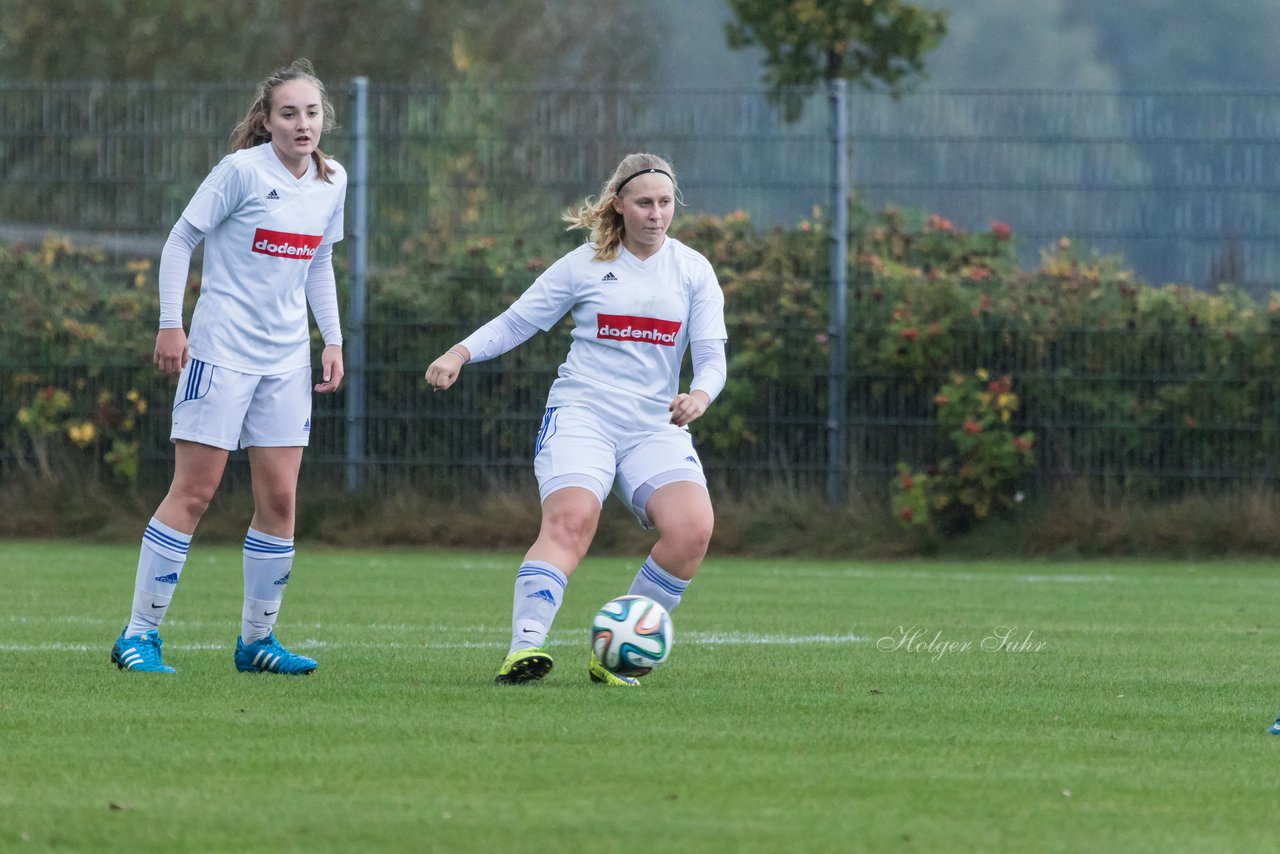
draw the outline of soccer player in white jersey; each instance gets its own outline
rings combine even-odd
[[[550,671],[554,661],[543,647],[570,577],[590,547],[605,498],[612,487],[645,527],[656,529],[657,540],[629,589],[674,610],[705,556],[715,520],[706,481],[687,426],[704,413],[726,380],[723,295],[708,259],[667,234],[680,195],[673,168],[660,157],[643,153],[626,156],[603,186],[601,195],[564,216],[570,227],[590,230],[590,240],[551,265],[511,307],[435,360],[425,374],[436,392],[451,387],[465,363],[497,357],[570,314],[575,324],[570,350],[551,388],[533,453],[542,506],[541,529],[516,574],[510,650],[495,679],[500,685],[538,681]],[[593,681],[616,686],[636,685],[636,681],[607,671],[592,652],[587,671]],[[680,367],[686,348],[692,351],[693,373],[689,392],[679,392]]]
[[[173,596],[195,530],[218,487],[230,451],[247,448],[255,509],[243,548],[244,606],[233,662],[240,672],[313,673],[316,661],[288,651],[276,640],[273,629],[293,560],[296,487],[303,450],[309,439],[312,383],[307,303],[324,338],[319,392],[335,392],[344,374],[332,246],[342,238],[346,177],[341,166],[318,149],[321,133],[333,127],[333,109],[310,64],[302,59],[261,82],[252,105],[231,136],[231,151],[202,182],[166,241],[159,268],[161,312],[153,360],[162,371],[180,374],[172,417],[175,470],[171,487],[144,531],[130,619],[112,648],[111,661],[123,670],[174,673],[162,660],[158,629]],[[192,251],[205,240],[202,282],[188,337],[183,329],[183,298]]]

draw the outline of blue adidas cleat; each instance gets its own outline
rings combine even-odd
[[[286,675],[305,675],[313,673],[317,667],[317,662],[310,658],[292,653],[282,646],[271,632],[267,637],[246,645],[242,638],[238,637],[234,659],[237,670],[241,672],[268,672]]]
[[[1274,735],[1280,735],[1280,717],[1267,729],[1267,734]]]
[[[158,636],[158,631],[153,629],[144,633],[130,637],[125,636],[126,627],[113,645],[110,660],[118,669],[138,672],[175,673],[175,669],[163,664],[161,652],[162,641]]]

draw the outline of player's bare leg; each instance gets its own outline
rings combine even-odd
[[[215,494],[221,480],[228,457],[228,450],[185,440],[175,440],[175,474],[168,492],[155,512],[155,518],[166,525],[189,535],[193,533]]]
[[[658,532],[659,539],[637,573],[628,592],[633,595],[642,595],[654,600],[671,612],[678,605],[689,583],[705,558],[714,526],[714,514],[707,489],[697,482],[680,481],[665,485],[654,491],[646,506],[646,513]]]
[[[658,532],[659,539],[633,580],[629,594],[648,597],[670,611],[678,605],[685,590],[706,554],[714,524],[714,514],[706,488],[699,483],[678,480],[655,490],[646,505],[645,513]],[[593,651],[587,668],[592,681],[614,686],[636,686],[638,680],[608,671]]]
[[[254,506],[254,514],[250,524],[253,529],[281,538],[293,538],[295,524],[297,484],[304,449],[300,447],[249,447],[248,454],[250,463]]]
[[[525,555],[525,561],[541,561],[553,564],[567,577],[573,573],[587,552],[596,532],[601,511],[599,500],[589,490],[577,487],[566,487],[550,494],[542,504],[542,519],[538,538]]]
[[[173,673],[173,668],[163,664],[158,630],[175,593],[186,559],[193,534],[219,485],[228,455],[224,449],[179,439],[175,444],[175,473],[169,491],[144,531],[139,556],[130,619],[112,647],[111,661],[121,669],[136,672]]]
[[[314,660],[289,651],[276,640],[273,630],[293,564],[297,482],[303,454],[303,447],[250,447],[248,451],[255,509],[243,547],[244,600],[241,631],[234,658],[236,668],[242,672],[267,672],[293,675],[313,673],[317,666]]]
[[[707,489],[699,483],[680,481],[658,488],[651,496],[645,510],[658,532],[659,538],[651,552],[653,558],[666,572],[686,582],[692,579],[706,555],[714,527],[714,513]]]
[[[494,681],[500,685],[519,684],[539,680],[551,670],[554,660],[542,648],[561,603],[567,580],[586,554],[597,528],[601,507],[596,495],[584,488],[568,487],[551,493],[543,503],[542,521],[538,538],[528,551],[517,573],[513,598],[512,633],[511,647]]]

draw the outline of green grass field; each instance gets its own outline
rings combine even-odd
[[[196,545],[164,628],[166,661],[180,671],[168,678],[118,672],[107,659],[130,602],[136,547],[4,541],[0,548],[0,850],[147,851],[1085,851],[1273,851],[1280,843],[1276,789],[1280,739],[1263,733],[1280,706],[1280,666],[1276,661],[1280,574],[1268,563],[846,563],[797,560],[710,559],[675,617],[673,659],[635,691],[592,686],[586,677],[587,626],[595,607],[628,587],[634,562],[592,557],[573,580],[552,638],[557,667],[540,685],[501,689],[490,682],[506,647],[515,554],[319,551],[302,546],[278,629],[281,640],[321,661],[311,678],[238,674],[231,663],[241,598],[238,549]],[[1003,650],[982,649],[1003,627],[1014,627]]]

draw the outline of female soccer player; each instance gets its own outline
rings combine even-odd
[[[630,593],[646,596],[673,610],[706,554],[714,519],[705,479],[686,425],[701,416],[725,384],[726,375],[723,295],[709,261],[667,234],[680,195],[673,168],[660,157],[643,153],[626,156],[603,186],[600,197],[564,215],[571,228],[589,229],[590,241],[557,260],[510,308],[435,360],[425,374],[436,392],[451,387],[465,363],[495,358],[571,313],[575,326],[568,355],[552,385],[533,454],[542,505],[542,528],[516,574],[510,650],[494,681],[513,685],[541,679],[553,668],[553,658],[542,649],[568,582],[594,537],[603,502],[611,486],[644,526],[657,529],[658,540],[632,582]],[[621,686],[639,683],[607,671],[592,653],[588,670],[592,681]],[[689,393],[678,393],[680,366],[686,347],[691,349],[694,370]]]
[[[159,273],[161,313],[153,360],[165,373],[180,373],[172,417],[175,469],[172,485],[143,534],[130,620],[113,647],[110,660],[123,670],[172,673],[162,661],[158,627],[172,599],[195,530],[219,484],[230,451],[247,447],[255,509],[243,546],[244,603],[234,662],[240,672],[313,673],[316,661],[287,651],[272,632],[292,563],[297,477],[309,436],[312,388],[307,303],[323,336],[322,380],[315,392],[335,392],[344,374],[332,247],[342,237],[346,178],[343,168],[317,148],[323,132],[333,128],[333,109],[309,63],[302,59],[263,80],[246,115],[232,133],[230,151],[203,181],[172,231],[162,252]],[[202,285],[187,338],[182,323],[183,294],[193,249],[205,239]]]

